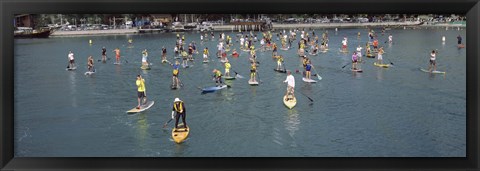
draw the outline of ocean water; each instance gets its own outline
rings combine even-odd
[[[384,62],[395,64],[389,68],[380,68],[373,65],[374,59],[365,58],[361,66],[363,73],[352,73],[349,66],[341,68],[350,62],[351,54],[339,53],[342,38],[348,36],[350,53],[359,43],[363,48],[367,40],[367,29],[329,29],[329,51],[310,58],[323,79],[316,84],[302,82],[301,75],[295,72],[297,105],[291,111],[284,106],[282,100],[286,87],[283,82],[287,74],[273,72],[277,62],[271,59],[271,51],[257,53],[260,86],[248,85],[249,68],[248,53],[241,51],[235,37],[237,32],[226,31],[226,35],[233,36],[234,46],[241,55],[237,58],[230,58],[232,69],[246,78],[225,82],[233,87],[202,95],[199,88],[214,86],[211,76],[214,68],[224,71],[224,67],[215,56],[218,40],[200,43],[200,32],[185,32],[186,42],[196,41],[200,54],[196,55],[192,67],[180,70],[180,79],[185,86],[177,90],[170,90],[172,67],[161,63],[161,47],[167,47],[168,60],[173,62],[173,50],[176,33],[66,37],[52,37],[48,39],[15,39],[14,107],[15,141],[15,157],[250,157],[453,157],[466,157],[466,49],[456,49],[456,36],[461,35],[465,39],[465,30],[432,28],[427,29],[392,29],[379,36],[380,45],[385,48]],[[172,121],[167,128],[162,128],[163,124],[170,119],[172,104],[175,97],[179,97],[185,102],[190,133],[189,137],[183,144],[175,144],[171,137]],[[130,115],[125,112],[137,105],[135,80],[138,73],[145,77],[148,100],[155,100],[155,105],[143,113]],[[300,58],[296,54],[297,42],[293,42],[293,49],[278,52],[285,57],[286,68],[293,71],[302,69]],[[419,68],[428,68],[429,52],[437,48],[437,70],[446,71],[446,75],[423,73]],[[141,51],[148,48],[152,70],[141,70]],[[73,50],[78,68],[74,71],[66,71],[68,50]],[[96,72],[93,76],[85,76],[88,55],[94,55]],[[206,64],[201,63],[201,52],[204,47],[209,47],[211,63]],[[112,65],[115,59],[113,49],[119,47],[122,52],[122,65]],[[106,47],[109,60],[105,64],[97,61],[101,56],[101,47]],[[384,43],[391,32],[395,43]],[[127,39],[133,39],[133,48],[128,48]],[[324,29],[317,29],[314,33],[321,35]],[[441,36],[446,36],[446,42],[442,43]],[[257,41],[255,47],[261,47]],[[259,38],[262,33],[256,32]],[[215,32],[216,40],[219,32]],[[312,103],[306,96],[312,98]]]

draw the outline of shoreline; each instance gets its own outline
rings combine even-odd
[[[464,28],[467,26],[463,24],[434,24],[436,25],[424,24],[420,25],[420,22],[383,22],[379,23],[325,23],[305,24],[301,23],[291,24],[280,24],[272,23],[273,30],[278,29],[284,29],[307,28],[355,28],[378,27],[387,27],[391,28],[410,27],[449,27],[453,28],[457,27],[460,28]],[[136,34],[140,34],[139,29],[135,28],[130,29],[124,29],[102,30],[73,31],[56,31],[49,36],[54,37],[60,37],[83,36],[106,35],[115,35]],[[234,29],[235,25],[218,25],[216,26],[212,26],[214,30],[212,31],[239,31]],[[185,32],[190,32],[189,30]]]

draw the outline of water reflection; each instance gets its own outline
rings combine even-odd
[[[69,71],[70,87],[71,88],[70,93],[71,91],[70,96],[70,98],[72,102],[72,106],[74,107],[78,107],[77,102],[77,95],[76,97],[77,93],[76,80],[76,72]]]
[[[145,141],[148,137],[147,134],[148,128],[148,124],[146,116],[144,113],[142,113],[137,116],[139,116],[137,122],[137,134],[136,136],[139,143],[139,147],[142,149],[144,149],[146,146]]]
[[[295,132],[299,130],[300,120],[298,111],[294,108],[295,109],[288,110],[284,121],[285,129],[289,131],[289,136],[293,138],[295,134]]]

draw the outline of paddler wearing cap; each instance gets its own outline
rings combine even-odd
[[[189,131],[187,130],[186,115],[186,110],[184,102],[179,99],[180,98],[175,98],[173,105],[172,112],[171,117],[172,115],[172,119],[175,119],[175,128],[178,128],[178,124],[180,116],[182,117],[182,120],[184,128],[186,128],[185,131]],[[176,111],[176,116],[175,114]]]

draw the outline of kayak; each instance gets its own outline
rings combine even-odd
[[[217,86],[211,87],[209,87],[202,89],[202,92],[205,93],[212,92],[223,89],[228,87],[227,85],[223,85],[218,87]]]
[[[225,76],[225,78],[224,76],[225,80],[235,80],[237,78],[233,77],[229,76],[230,77]]]
[[[258,86],[258,82],[256,81],[250,81],[249,79],[248,84],[254,86]]]
[[[446,72],[442,71],[431,71],[431,72],[425,69],[421,68],[420,69],[421,71],[434,74],[446,74]]]
[[[381,67],[387,68],[390,67],[390,64],[377,64],[376,62],[372,63],[376,66]]]
[[[140,109],[137,109],[136,107],[132,109],[127,111],[128,114],[129,112],[129,114],[142,112],[148,109],[152,106],[154,105],[154,101],[149,101],[145,104],[140,106]]]
[[[286,100],[287,96],[283,96],[283,100],[284,104],[287,108],[292,109],[296,104],[296,99],[293,95],[293,100],[291,95],[289,95],[289,97],[290,99],[288,101]]]
[[[183,123],[178,125],[179,128],[173,128],[172,131],[172,139],[173,139],[175,143],[181,143],[188,137],[190,129],[188,126],[185,128],[184,129]]]
[[[286,70],[282,69],[284,70],[279,70],[275,68],[274,71],[276,71],[282,73],[286,73]]]
[[[316,83],[317,81],[312,79],[308,79],[304,77],[301,79],[305,82],[312,83]]]
[[[358,69],[354,70],[353,68],[349,69],[354,72],[363,72],[363,70],[362,69]]]

